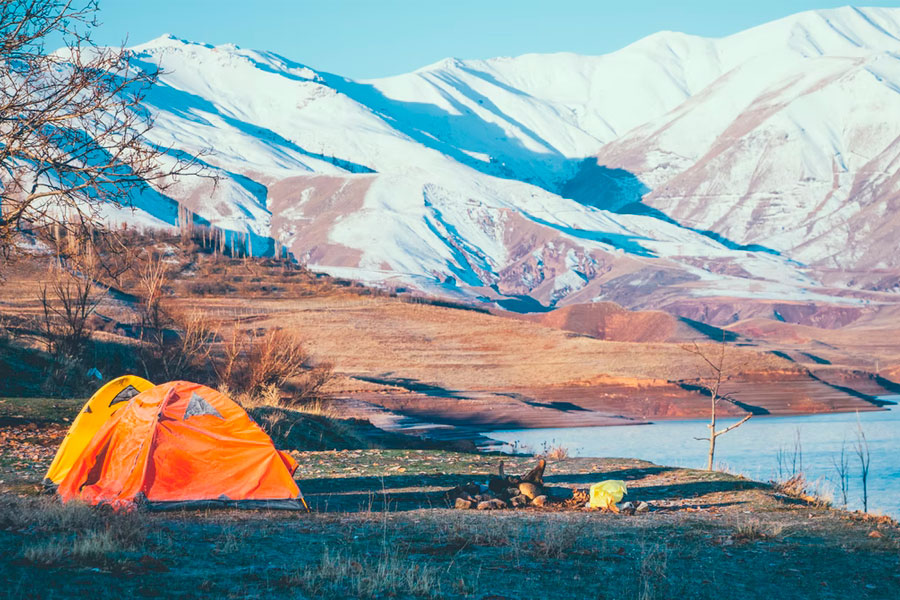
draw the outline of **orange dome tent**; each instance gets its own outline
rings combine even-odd
[[[59,486],[58,492],[64,501],[80,499],[90,504],[108,504],[118,509],[144,503],[151,508],[177,508],[211,506],[234,506],[248,508],[277,508],[298,509],[306,505],[292,475],[298,464],[288,455],[276,450],[269,436],[234,402],[219,392],[198,384],[178,381],[159,385],[138,395],[126,406],[120,410],[98,431]]]

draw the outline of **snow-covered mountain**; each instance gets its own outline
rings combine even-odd
[[[322,72],[271,53],[193,43],[166,36],[132,48],[137,66],[165,71],[145,102],[156,118],[153,142],[202,156],[220,180],[185,179],[171,196],[217,227],[276,240],[313,268],[365,280],[415,286],[432,292],[494,300],[520,309],[609,299],[633,307],[658,307],[682,298],[742,297],[851,303],[863,301],[849,288],[895,286],[900,265],[900,9],[839,9],[803,13],[717,40],[663,31],[603,57],[556,54],[477,60],[448,59],[406,75],[360,82]],[[173,223],[172,205],[150,197],[134,199],[142,221],[161,225]]]

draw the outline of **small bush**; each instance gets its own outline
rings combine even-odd
[[[302,343],[295,335],[277,328],[257,336],[251,332],[235,333],[230,342],[225,345],[224,357],[217,367],[217,373],[222,384],[235,394],[246,394],[250,399],[276,393],[287,382],[292,379],[294,395],[288,403],[301,404],[316,397],[319,391],[332,377],[331,365],[314,365]]]
[[[94,284],[99,274],[93,259],[84,259],[81,264],[65,265],[60,261],[52,263],[48,276],[49,280],[41,285],[39,299],[42,309],[42,332],[48,353],[56,360],[76,360],[83,356],[94,330],[92,316],[107,291]]]

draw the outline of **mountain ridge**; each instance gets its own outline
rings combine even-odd
[[[805,12],[715,40],[666,31],[654,34],[612,53],[595,57],[564,53],[475,60],[445,59],[404,75],[359,81],[313,69],[273,53],[189,42],[167,35],[132,49],[137,67],[165,69],[145,104],[157,120],[152,142],[192,154],[212,148],[204,159],[220,177],[220,185],[184,180],[173,197],[206,221],[227,230],[276,240],[314,268],[379,284],[417,287],[427,292],[498,303],[522,303],[535,309],[606,300],[634,308],[665,308],[678,299],[736,298],[838,304],[884,302],[900,260],[882,258],[900,222],[890,214],[897,203],[900,121],[881,118],[900,111],[900,9],[844,9]],[[135,199],[151,225],[157,208]],[[841,278],[834,269],[854,270],[857,276]]]

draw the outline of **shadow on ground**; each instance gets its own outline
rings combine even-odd
[[[311,509],[322,512],[398,512],[429,508],[447,508],[451,506],[444,494],[454,487],[472,482],[487,483],[489,475],[485,473],[467,474],[442,474],[330,477],[303,479],[299,483]],[[709,494],[767,488],[766,484],[746,480],[730,479],[703,480],[673,483],[668,485],[657,485],[659,475],[678,470],[668,467],[650,467],[583,473],[550,475],[544,478],[547,485],[586,490],[591,484],[608,479],[623,479],[630,485],[628,499],[634,501],[673,501],[703,497]],[[742,503],[738,501],[725,501],[709,505],[724,506]],[[693,504],[689,507],[696,509],[698,505]]]

